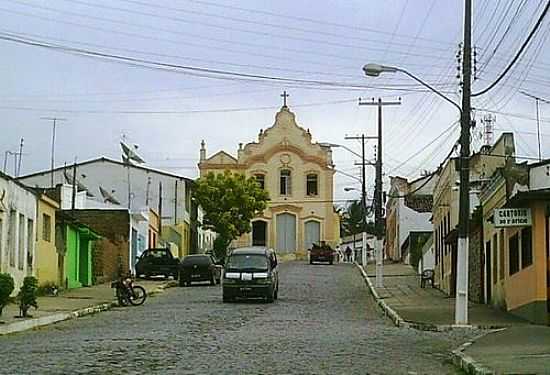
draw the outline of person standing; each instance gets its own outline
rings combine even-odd
[[[347,246],[345,250],[346,261],[349,262],[351,262],[352,249],[348,246]]]

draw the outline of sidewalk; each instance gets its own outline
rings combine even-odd
[[[14,317],[19,315],[19,308],[17,304],[10,304],[4,308],[2,316],[0,316],[0,336],[35,328],[65,320],[71,319],[107,310],[116,306],[114,292],[109,283],[94,286],[75,289],[63,292],[58,297],[37,297],[39,309],[30,308],[29,313],[33,318],[22,319]],[[171,280],[138,280],[136,284],[142,286],[146,289],[148,296],[153,295],[160,292],[164,289],[176,285],[176,282]]]
[[[455,299],[447,296],[442,292],[430,286],[420,289],[420,280],[410,265],[400,264],[384,264],[384,288],[375,288],[375,264],[368,264],[366,272],[371,284],[378,296],[377,300],[381,300],[399,315],[402,320],[415,328],[436,330],[449,329],[454,323]],[[494,309],[487,305],[469,302],[469,320],[471,325],[478,328],[500,328],[521,325],[528,325],[528,322],[499,310]]]
[[[469,369],[471,373],[486,374],[550,374],[550,327],[530,325],[531,326],[517,326],[490,333],[464,346],[453,352],[455,363],[459,365],[464,369]],[[470,362],[471,366],[464,366],[464,362]]]
[[[452,352],[453,362],[469,374],[550,374],[550,327],[533,325],[524,320],[482,304],[476,304],[469,302],[469,319],[471,327],[487,329],[484,334],[471,342],[466,343]],[[379,305],[397,326],[428,330],[439,331],[456,328],[453,324],[454,318],[455,299],[447,297],[443,292],[431,287],[421,288],[419,278],[408,264],[384,264],[384,288],[375,288],[375,264],[368,264],[366,271],[359,267],[366,279],[370,291]]]

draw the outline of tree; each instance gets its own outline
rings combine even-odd
[[[362,206],[360,201],[354,201],[348,205],[344,213],[343,212],[342,228],[345,235],[355,235],[363,231],[364,215]]]
[[[195,199],[205,212],[202,225],[206,229],[214,230],[218,235],[214,243],[214,255],[219,259],[225,259],[227,249],[232,241],[243,234],[251,231],[251,220],[266,208],[269,197],[268,193],[260,187],[255,178],[247,178],[241,174],[235,174],[227,171],[223,174],[209,173],[205,176],[198,179],[193,193]]]
[[[341,222],[342,228],[344,235],[353,235],[353,243],[355,247],[356,235],[365,231],[368,233],[374,233],[375,227],[373,222],[369,221],[365,223],[366,218],[364,212],[361,201],[357,200],[348,205],[343,213]]]
[[[2,315],[2,311],[4,307],[8,304],[10,296],[14,289],[14,282],[13,278],[10,274],[4,273],[0,273],[0,316]]]

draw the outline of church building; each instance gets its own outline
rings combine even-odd
[[[333,204],[333,179],[335,171],[330,148],[313,142],[310,132],[297,124],[294,113],[286,106],[286,93],[284,93],[285,103],[276,115],[274,125],[265,130],[260,130],[257,142],[239,145],[236,157],[224,151],[220,151],[207,158],[205,141],[201,143],[199,168],[201,177],[211,172],[222,173],[227,170],[236,173],[242,173],[249,177],[255,177],[260,185],[269,192],[270,201],[266,210],[252,221],[252,232],[242,236],[233,243],[233,247],[250,246],[267,246],[281,253],[290,253],[305,254],[312,244],[325,241],[334,248],[340,241],[339,216],[335,211]]]

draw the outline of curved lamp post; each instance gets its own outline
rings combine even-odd
[[[466,237],[462,238],[462,243],[460,236],[461,227],[467,226],[468,217],[469,205],[469,174],[464,172],[462,165],[460,168],[461,179],[466,183],[460,185],[460,189],[459,232],[459,238],[457,262],[458,273],[457,278],[455,312],[455,324],[467,324],[468,318],[468,300],[467,296],[468,284],[468,258],[467,254],[468,240],[468,233],[466,228]],[[366,75],[372,77],[377,77],[383,73],[393,73],[400,72],[408,76],[445,100],[458,109],[461,118],[462,128],[468,128],[470,121],[469,113],[463,113],[462,107],[454,101],[430,85],[406,70],[398,67],[370,63],[363,66],[363,70]],[[468,144],[466,155],[461,155],[462,160],[469,162],[469,146]],[[464,143],[461,144],[464,150]],[[461,134],[461,139],[465,138]]]
[[[408,76],[430,90],[457,108],[460,113],[462,112],[461,107],[455,102],[433,87],[427,83],[406,70],[402,68],[376,64],[370,63],[363,66],[363,70],[366,75],[372,77],[377,77],[383,73],[393,73],[400,72]]]

